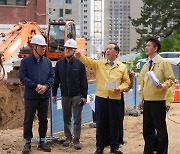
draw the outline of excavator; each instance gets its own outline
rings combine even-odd
[[[22,21],[20,22],[12,28],[6,31],[7,32],[0,33],[0,37],[3,37],[4,39],[0,45],[0,66],[1,80],[5,75],[5,71],[3,66],[3,62],[5,62],[15,53],[19,51],[20,51],[18,55],[19,58],[23,58],[28,56],[32,54],[32,49],[30,43],[32,37],[37,34],[40,34],[44,36],[48,45],[46,49],[45,56],[51,59],[53,66],[55,66],[57,60],[64,57],[64,43],[69,39],[73,38],[77,43],[78,48],[82,53],[82,54],[86,55],[86,42],[84,38],[76,38],[76,32],[75,25],[74,21],[64,21],[60,20],[58,21],[51,22],[48,24],[48,28],[47,32],[44,32],[39,26],[36,22],[30,22]],[[18,70],[20,65],[20,61],[18,61],[13,63],[13,70],[7,73],[7,83],[12,84],[19,84],[20,82],[18,76]]]

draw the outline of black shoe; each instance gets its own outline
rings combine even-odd
[[[102,154],[103,152],[103,150],[97,150],[93,153],[96,154]]]
[[[72,139],[68,138],[66,138],[65,143],[64,141],[63,146],[68,147],[72,141]]]
[[[121,154],[122,154],[124,153],[120,151],[117,149],[111,149],[110,153]]]
[[[23,148],[22,153],[23,154],[29,154],[29,153],[31,150],[31,144],[30,143],[26,143]]]
[[[74,147],[77,151],[78,150],[82,149],[82,145],[80,144],[79,140],[74,140]]]
[[[44,142],[40,142],[38,145],[38,148],[44,151],[45,152],[51,152],[51,149],[49,145]]]

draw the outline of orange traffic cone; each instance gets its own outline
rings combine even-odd
[[[176,80],[175,88],[174,99],[174,103],[180,103],[180,90],[178,80]]]

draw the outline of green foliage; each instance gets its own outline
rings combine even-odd
[[[130,17],[129,16],[130,21],[131,19],[132,25],[136,27],[136,31],[140,34],[141,37],[140,38],[137,42],[137,44],[136,48],[139,49],[143,47],[146,39],[149,36],[155,36],[161,38],[166,38],[170,36],[172,34],[173,30],[175,30],[179,29],[180,25],[180,4],[179,0],[143,0],[144,5],[141,9],[141,17],[137,19],[133,19]]]
[[[165,40],[161,41],[162,49],[161,47],[161,52],[175,51],[179,51],[180,53],[180,30],[174,30],[172,36],[164,39]]]

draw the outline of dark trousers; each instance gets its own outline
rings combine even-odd
[[[166,124],[166,108],[165,101],[144,101],[143,118],[143,134],[145,142],[144,150],[144,154],[151,154],[153,153],[155,137],[155,129],[157,132],[157,136],[158,142],[157,153],[160,154],[167,154],[168,150],[168,136]]]
[[[125,105],[124,100],[124,95],[125,94],[121,93],[121,97],[120,108],[120,112],[119,110],[120,114],[120,121],[119,130],[119,134],[118,143],[123,145],[124,143],[123,137],[124,131],[123,124],[124,118],[124,114],[125,110],[124,112]]]
[[[123,128],[124,130],[123,126],[124,114],[124,106],[125,108],[124,99],[124,95],[125,94],[121,93],[120,107],[119,116],[120,114],[119,123],[119,134],[118,141],[119,145],[122,144],[123,146],[124,142],[123,137],[124,132]],[[106,145],[109,146],[109,129],[108,131],[109,127],[108,125],[107,127],[107,131],[106,129],[107,136],[106,134],[107,138],[106,141]]]
[[[107,134],[110,134],[109,135],[109,143],[111,147],[111,149],[118,149],[119,147],[118,139],[119,137],[119,130],[120,108],[120,100],[116,100],[103,98],[99,97],[96,96],[95,103],[95,107],[96,113],[95,111],[96,117],[96,145],[97,149],[103,150],[107,143]],[[108,130],[108,133],[107,132]]]
[[[72,139],[71,126],[71,121],[72,115],[73,113],[73,118],[74,122],[73,126],[74,130],[74,140],[78,140],[79,142],[81,131],[81,115],[83,107],[80,104],[81,96],[68,97],[64,97],[63,95],[62,100],[63,117],[64,125],[64,132],[66,137],[70,139]]]
[[[47,127],[47,122],[48,124],[47,117],[49,101],[49,97],[48,99],[43,99],[33,100],[25,99],[25,107],[24,124],[24,129],[23,133],[24,139],[28,140],[32,140],[30,139],[33,138],[32,126],[36,111],[36,109],[38,113],[37,114],[39,122],[39,130],[38,128],[39,136],[40,138],[44,138],[46,137]]]

